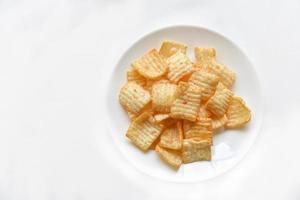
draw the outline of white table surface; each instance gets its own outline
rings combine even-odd
[[[273,1],[269,0],[255,1],[230,1],[198,0],[184,1],[174,0],[164,1],[114,0],[110,1],[88,0],[37,1],[4,0],[0,2],[0,200],[39,200],[142,199],[194,199],[251,200],[255,199],[290,200],[300,200],[300,133],[299,129],[300,121],[300,0]],[[178,184],[163,182],[139,174],[129,165],[121,169],[117,165],[121,158],[119,154],[108,148],[100,148],[104,145],[109,146],[111,142],[103,128],[105,124],[101,117],[105,95],[101,91],[105,89],[110,74],[117,60],[132,42],[149,31],[174,24],[186,24],[203,26],[221,33],[237,43],[251,59],[259,76],[264,98],[265,114],[261,131],[252,149],[237,167],[221,176],[208,181],[192,184]]]

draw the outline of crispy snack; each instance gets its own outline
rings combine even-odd
[[[196,47],[194,50],[195,57],[197,62],[196,65],[197,67],[204,68],[208,67],[212,61],[215,61],[216,57],[216,50],[213,48],[206,48]]]
[[[182,145],[183,136],[182,127],[182,121],[181,123],[180,121],[175,124],[165,129],[160,138],[159,146],[170,149],[177,150],[181,149]]]
[[[126,83],[125,86],[123,86],[119,94],[119,99],[120,103],[124,108],[127,112],[129,112],[133,114],[137,114],[141,112],[141,111],[151,100],[150,93],[144,89],[139,85],[133,82],[128,82],[130,83]]]
[[[219,81],[219,77],[211,73],[202,71],[201,72],[200,70],[193,73],[189,80],[189,83],[193,84],[201,88],[202,92],[202,100],[205,101],[209,99],[214,93],[217,85]]]
[[[186,76],[191,73],[192,73],[193,68],[193,64],[186,55],[179,51],[177,52],[167,59],[167,63],[169,67],[169,71],[167,75],[168,78],[171,82],[176,83],[182,78],[185,76]]]
[[[158,123],[164,126],[164,127],[168,127],[172,125],[178,121],[172,118],[171,117],[169,114],[157,114],[155,115],[154,116],[155,121],[156,119],[156,123]]]
[[[127,111],[127,114],[130,119],[130,120],[134,120],[136,116],[134,113]]]
[[[218,129],[222,127],[226,124],[227,120],[227,118],[225,114],[223,117],[217,118],[212,118],[212,129],[214,130]]]
[[[212,114],[208,111],[206,109],[205,105],[201,105],[199,109],[198,118],[211,118],[212,116]]]
[[[237,128],[241,127],[247,123],[251,120],[251,112],[249,108],[246,105],[242,98],[235,96],[232,99],[231,103],[227,111],[227,116],[228,120],[225,126],[227,128]]]
[[[211,112],[218,118],[224,116],[228,108],[230,102],[233,95],[232,91],[231,91],[225,87],[222,83],[219,83],[216,90],[215,94],[207,101],[206,105],[207,109]]]
[[[132,65],[138,72],[140,74],[146,78],[149,79],[157,79],[164,75],[167,71],[168,70],[168,66],[165,61],[159,54],[156,49],[153,49],[146,54],[132,63]]]
[[[187,139],[191,138],[195,138],[195,137],[203,140],[207,140],[212,146],[213,141],[212,136],[213,138],[212,126],[212,122],[211,118],[200,118],[195,122],[185,122],[185,127],[184,138]],[[191,124],[188,124],[189,123]]]
[[[210,64],[211,72],[212,73],[213,73],[219,77],[220,78],[220,82],[228,88],[230,89],[233,85],[236,79],[236,75],[235,72],[234,72],[225,66],[221,64],[216,62],[212,62],[211,66]]]
[[[196,121],[200,105],[201,91],[198,86],[192,85],[181,84],[177,87],[179,87],[179,89],[177,93],[178,95],[177,99],[175,100],[171,108],[171,117],[178,119],[184,119],[192,121]]]
[[[163,161],[165,161],[167,164],[176,169],[178,169],[182,163],[182,159],[179,151],[172,150],[163,148],[158,145],[156,145],[155,151],[156,151]]]
[[[127,72],[127,81],[130,82],[134,82],[139,85],[144,86],[146,85],[146,79],[137,72],[137,70],[136,70],[132,67],[130,67]]]
[[[142,150],[144,151],[148,150],[152,143],[158,138],[161,133],[163,126],[156,124],[154,119],[150,112],[145,112],[136,118],[131,124],[127,131],[126,136],[138,147]]]
[[[183,144],[182,155],[183,163],[189,163],[202,160],[207,160],[207,161],[211,160],[211,146],[209,141],[200,139],[198,138],[191,138],[189,139],[185,139],[183,140]]]
[[[152,88],[152,106],[154,110],[154,111],[162,113],[168,113],[170,112],[170,108],[172,104],[175,99],[177,85],[169,83],[165,83],[163,81],[162,83],[158,83],[153,85]]]
[[[177,52],[179,51],[180,52],[184,54],[186,54],[187,48],[187,46],[183,44],[177,42],[171,41],[164,41],[161,46],[160,51],[159,49],[159,54],[166,58],[170,57],[171,56]]]

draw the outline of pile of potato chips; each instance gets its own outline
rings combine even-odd
[[[216,51],[212,48],[206,48],[196,47],[194,51],[195,55],[195,62],[193,62],[186,56],[187,46],[178,42],[164,41],[161,46],[160,50],[153,49],[138,59],[133,62],[127,72],[127,82],[122,88],[119,95],[119,101],[132,121],[127,131],[126,136],[139,148],[144,151],[154,149],[162,159],[173,168],[178,169],[182,163],[187,163],[204,160],[211,160],[211,147],[213,144],[213,134],[216,129],[225,128],[237,128],[241,127],[251,120],[251,115],[250,110],[246,105],[242,98],[235,96],[231,89],[235,81],[236,77],[235,73],[225,66],[216,61]]]

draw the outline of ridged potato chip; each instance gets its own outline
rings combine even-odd
[[[209,99],[214,93],[217,85],[219,81],[219,77],[211,73],[206,72],[202,71],[195,71],[191,76],[189,80],[189,83],[193,84],[201,88],[202,92],[202,100],[205,101]]]
[[[211,118],[212,116],[212,114],[208,111],[206,110],[206,106],[205,105],[201,105],[199,109],[198,118]]]
[[[197,86],[191,85],[186,86],[185,84],[182,84],[178,86],[180,90],[186,89],[184,91],[179,91],[178,93],[178,97],[174,102],[171,108],[171,117],[178,119],[184,119],[192,121],[196,121],[200,105],[201,94],[201,90]]]
[[[224,116],[228,108],[230,102],[233,95],[232,91],[231,91],[225,87],[222,83],[219,83],[216,90],[215,94],[208,100],[206,104],[206,108],[218,118]]]
[[[128,117],[132,120],[135,119],[136,115],[134,113],[127,111],[127,113]]]
[[[159,145],[162,147],[170,149],[177,150],[181,149],[182,145],[183,136],[182,127],[182,122],[177,122],[177,123],[165,129],[161,135]]]
[[[130,82],[125,84],[120,91],[119,95],[119,99],[120,103],[124,108],[127,112],[129,112],[133,114],[137,114],[141,112],[144,107],[149,103],[150,103],[151,99],[150,93],[144,89],[139,85],[133,82]]]
[[[236,75],[235,72],[234,72],[227,67],[219,63],[215,62],[213,62],[211,66],[210,64],[211,72],[212,73],[213,73],[218,76],[219,76],[221,84],[222,82],[223,84],[223,85],[230,89],[233,85],[234,84],[236,79]]]
[[[156,122],[164,126],[164,127],[168,127],[172,125],[178,121],[179,120],[176,120],[172,118],[171,118],[170,114],[157,114],[153,116],[155,117],[153,118],[157,121]]]
[[[155,149],[156,151],[163,161],[164,161],[170,166],[176,169],[178,169],[182,163],[182,160],[180,151],[170,150],[171,149],[166,149],[157,145]]]
[[[130,82],[134,82],[138,84],[138,85],[145,86],[146,84],[146,79],[137,72],[137,70],[136,70],[132,67],[130,67],[127,72],[127,81]]]
[[[182,78],[185,76],[186,76],[191,73],[192,73],[193,68],[193,64],[186,55],[179,51],[173,55],[166,60],[169,67],[169,71],[167,75],[168,78],[171,82],[176,83]]]
[[[232,99],[231,104],[230,104],[226,114],[228,119],[228,120],[225,126],[227,127],[225,128],[237,128],[241,127],[247,123],[251,120],[251,112],[249,108],[246,105],[242,98],[235,96]]]
[[[170,108],[172,104],[175,99],[177,85],[169,83],[165,83],[164,82],[160,83],[157,83],[152,86],[152,93],[151,91],[152,99],[152,106],[154,110],[154,111],[162,113],[168,113],[170,112]]]
[[[183,44],[177,42],[171,41],[164,41],[161,46],[160,51],[159,49],[159,54],[166,58],[170,57],[171,56],[177,52],[179,51],[180,52],[184,54],[186,54],[187,48],[187,46]]]
[[[211,160],[211,146],[209,141],[200,139],[198,138],[191,138],[189,139],[185,139],[183,140],[183,144],[182,155],[183,163],[189,163],[202,160],[207,160],[207,161]]]
[[[195,57],[197,62],[196,65],[197,67],[204,68],[208,67],[211,63],[213,61],[215,61],[216,57],[216,50],[213,48],[206,48],[196,47],[194,50]]]
[[[144,151],[148,150],[152,143],[158,138],[162,131],[163,128],[164,127],[156,123],[153,117],[150,112],[146,112],[144,113],[143,113],[134,120],[131,124],[127,131],[126,136],[138,147],[142,150]]]
[[[225,114],[223,117],[217,118],[212,118],[212,129],[214,130],[218,129],[222,127],[226,124],[227,120],[227,118]]]
[[[195,137],[203,140],[207,140],[211,146],[213,142],[212,137],[213,137],[212,126],[212,122],[211,118],[200,118],[195,122],[190,122],[188,129],[186,126],[186,130],[184,133],[184,138],[187,139],[191,138],[195,138]]]
[[[140,74],[146,78],[149,79],[157,79],[164,75],[167,71],[168,70],[168,66],[164,59],[160,56],[156,49],[153,49],[146,54],[132,63],[132,65],[138,72]]]

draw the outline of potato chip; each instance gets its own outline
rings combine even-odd
[[[127,114],[130,119],[133,120],[136,116],[134,113],[127,111]]]
[[[209,99],[214,93],[217,85],[219,81],[219,77],[211,73],[200,71],[195,71],[191,76],[189,80],[189,83],[193,84],[201,88],[202,92],[202,100],[205,101]]]
[[[214,114],[217,118],[221,117],[225,114],[227,110],[233,94],[232,91],[231,91],[225,87],[222,83],[219,83],[216,90],[215,94],[207,101],[206,106],[208,110]]]
[[[156,49],[153,49],[146,54],[132,63],[132,65],[138,72],[140,74],[146,78],[149,79],[157,79],[162,76],[167,72],[168,68],[168,66],[164,59],[160,56]]]
[[[159,144],[160,146],[165,148],[172,149],[176,150],[181,149],[182,145],[183,136],[182,127],[182,122],[177,122],[177,123],[165,129],[161,135]]]
[[[168,127],[177,122],[178,121],[172,118],[171,117],[169,114],[157,114],[155,115],[154,116],[155,121],[156,119],[156,123],[162,124],[164,127]]]
[[[206,109],[205,105],[201,105],[199,109],[198,118],[211,118],[212,114],[208,111]]]
[[[167,83],[161,82],[163,83],[158,83],[153,85],[151,94],[152,96],[152,106],[154,110],[154,111],[162,113],[168,113],[170,112],[170,108],[172,104],[175,99],[177,85],[169,83]]]
[[[163,126],[157,124],[154,119],[150,112],[146,112],[144,113],[143,113],[134,120],[131,124],[127,131],[126,135],[136,146],[145,151],[148,150],[152,143],[158,138],[162,131],[163,127]]]
[[[179,119],[184,119],[192,121],[195,121],[197,117],[200,105],[201,91],[197,86],[192,85],[188,85],[187,88],[185,89],[185,85],[183,84],[180,86],[179,84],[179,90],[180,90],[184,89],[186,90],[178,92],[179,96],[178,97],[174,102],[171,108],[171,117]]]
[[[164,161],[170,166],[176,169],[178,169],[182,163],[181,153],[178,151],[167,149],[164,148],[157,145],[155,149],[156,151],[163,161]]]
[[[176,53],[167,59],[167,63],[169,67],[169,71],[167,75],[168,78],[171,82],[176,83],[182,78],[185,76],[186,76],[191,73],[192,73],[193,68],[193,64],[186,55],[180,52],[178,52]]]
[[[209,66],[211,62],[215,60],[216,58],[216,50],[213,48],[206,48],[196,47],[194,50],[196,61],[197,61],[196,66],[203,68],[205,68]]]
[[[212,141],[213,134],[212,129],[212,122],[211,118],[200,118],[195,122],[190,122],[189,127],[185,127],[186,131],[184,133],[184,137],[185,139],[194,138],[196,137],[203,140],[207,140],[212,146],[213,139]]]
[[[231,70],[225,66],[221,64],[216,62],[211,62],[214,63],[210,66],[211,70],[211,73],[213,73],[218,76],[219,76],[221,84],[222,82],[223,84],[223,85],[230,89],[233,85],[236,79],[236,74]]]
[[[235,96],[232,99],[231,104],[230,104],[226,114],[228,119],[228,120],[225,126],[227,128],[237,128],[241,127],[247,123],[251,120],[251,112],[249,108],[246,105],[242,98]]]
[[[218,129],[222,127],[226,124],[227,120],[227,118],[225,114],[223,117],[217,118],[212,118],[212,129],[214,130]]]
[[[123,86],[119,94],[119,99],[120,103],[124,108],[127,112],[131,112],[132,114],[136,114],[140,113],[145,106],[151,101],[150,93],[144,89],[139,85],[133,82],[128,82],[130,83],[126,83],[125,86]]]
[[[207,160],[207,161],[211,160],[211,146],[209,141],[200,139],[198,138],[191,138],[189,139],[185,139],[183,140],[183,144],[182,155],[183,163],[189,163],[202,160]]]
[[[170,57],[171,56],[177,52],[179,51],[180,52],[184,54],[186,54],[187,48],[187,46],[183,44],[177,42],[171,41],[164,41],[161,46],[160,51],[159,49],[159,54],[166,58]]]
[[[132,67],[131,66],[127,72],[127,81],[130,82],[134,82],[139,85],[144,86],[146,85],[146,79],[137,72],[137,70],[136,70]]]

